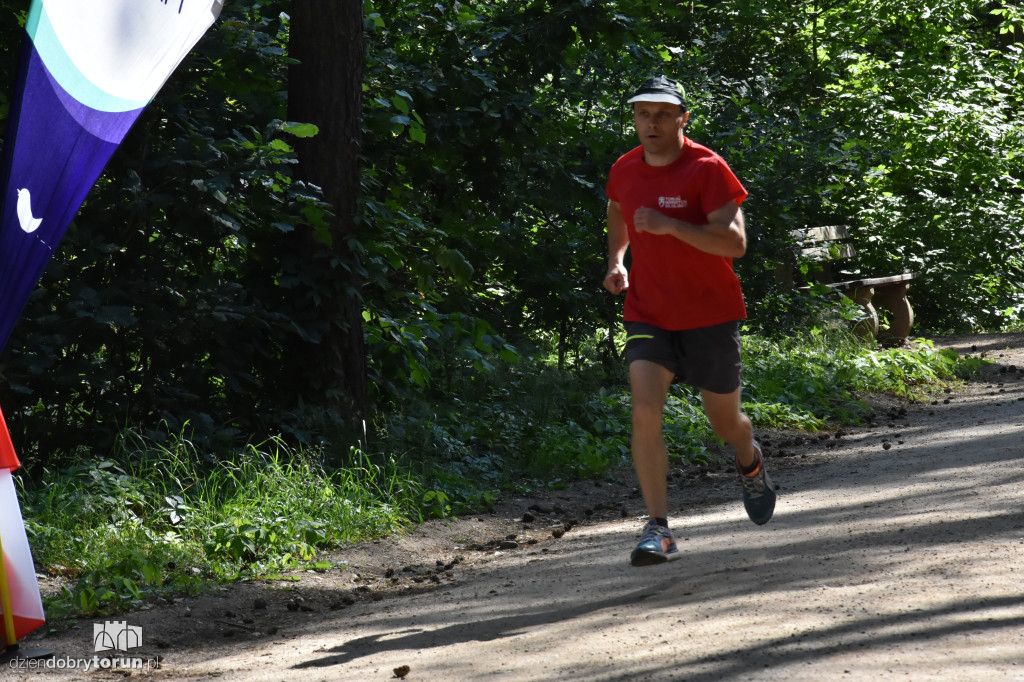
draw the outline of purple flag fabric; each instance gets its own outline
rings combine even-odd
[[[154,95],[219,14],[224,0],[32,0],[0,169],[0,328],[0,350],[4,348],[15,323],[75,214],[121,141]]]

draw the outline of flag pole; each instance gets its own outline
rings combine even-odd
[[[17,649],[18,645],[15,632],[12,601],[10,595],[8,579],[6,568],[6,559],[3,552],[2,537],[0,537],[0,605],[2,605],[3,611],[6,646],[7,651],[13,651]]]
[[[51,658],[56,652],[52,649],[38,649],[20,650],[15,630],[13,608],[6,566],[6,558],[3,551],[2,540],[2,534],[0,534],[0,603],[3,609],[3,625],[5,633],[5,639],[6,649],[0,653],[0,663],[5,663],[10,659],[16,658],[23,659],[32,659]],[[2,414],[0,414],[0,421],[2,421]]]

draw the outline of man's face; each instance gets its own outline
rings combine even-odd
[[[652,153],[665,153],[680,147],[683,135],[682,131],[688,119],[688,112],[684,112],[680,105],[662,102],[636,102],[633,106],[634,122],[639,139],[647,152]]]

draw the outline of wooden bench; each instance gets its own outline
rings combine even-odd
[[[869,334],[881,342],[902,343],[908,336],[915,320],[908,296],[909,283],[918,276],[914,272],[882,277],[860,278],[843,275],[842,264],[855,258],[856,253],[847,225],[809,227],[791,232],[799,246],[799,260],[812,262],[811,278],[813,282],[825,285],[843,294],[861,306],[867,318],[859,324],[857,330],[861,334]],[[795,264],[786,263],[777,268],[777,277],[782,284],[794,287]],[[878,308],[889,311],[889,327],[879,328]],[[809,286],[796,287],[806,291]]]

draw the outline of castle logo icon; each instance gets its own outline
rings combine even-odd
[[[113,650],[120,651],[125,651],[142,646],[142,627],[129,626],[126,621],[108,621],[102,624],[94,622],[93,635],[94,648],[96,652]]]

